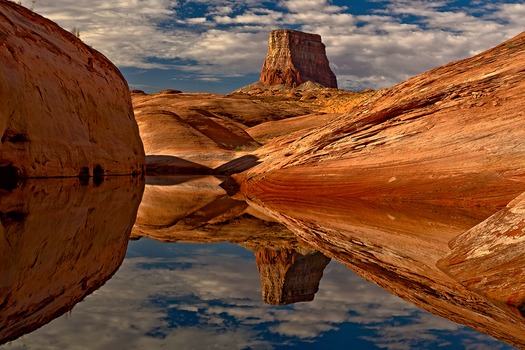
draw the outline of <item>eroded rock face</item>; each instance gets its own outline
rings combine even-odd
[[[278,219],[324,254],[342,262],[366,278],[424,309],[486,333],[518,347],[525,347],[525,339],[520,335],[525,329],[522,313],[525,292],[518,285],[507,288],[511,283],[524,281],[523,260],[520,255],[524,217],[521,197],[508,204],[525,190],[525,118],[525,69],[525,32],[508,41],[477,56],[446,65],[410,79],[390,89],[378,92],[371,98],[320,128],[278,139],[257,151],[263,162],[237,178],[250,204]],[[508,290],[497,291],[498,285]]]
[[[134,222],[145,183],[138,177],[121,177],[108,177],[100,184],[85,184],[77,178],[29,180],[10,192],[0,191],[0,344],[16,338],[37,328],[72,309],[75,304],[100,287],[114,274],[124,259],[131,229]]]
[[[127,83],[114,65],[98,52],[84,44],[72,34],[63,30],[54,23],[10,1],[1,1],[0,6],[0,95],[3,102],[0,111],[0,167],[13,167],[20,177],[48,177],[61,176],[131,174],[143,171],[144,163],[144,152],[134,117]]]
[[[285,137],[258,150],[254,154],[263,160],[262,164],[248,171],[247,176],[252,179],[244,186],[246,195],[258,197],[255,187],[274,182],[293,183],[292,188],[323,192],[327,195],[344,195],[383,201],[425,201],[470,212],[472,216],[484,219],[497,211],[525,190],[525,179],[522,170],[525,166],[525,145],[522,141],[525,136],[525,100],[522,95],[525,88],[525,73],[521,63],[525,58],[525,33],[493,49],[474,57],[438,68],[413,78],[390,89],[378,92],[372,97],[324,126],[290,138]]]
[[[297,86],[308,81],[318,83],[326,87],[337,88],[337,80],[335,75],[330,68],[325,49],[325,45],[322,43],[320,35],[307,33],[291,30],[275,30],[270,33],[268,45],[268,52],[261,71],[260,81],[267,85],[276,85],[281,84],[292,87]]]

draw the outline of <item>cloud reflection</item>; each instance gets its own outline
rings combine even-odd
[[[164,347],[183,349],[271,349],[286,346],[300,348],[309,344],[323,344],[331,335],[350,327],[357,336],[345,335],[345,347],[340,344],[330,348],[344,348],[353,342],[367,342],[370,348],[405,349],[450,345],[450,334],[466,347],[479,348],[487,343],[492,349],[505,348],[502,344],[488,337],[446,320],[426,313],[360,278],[341,264],[332,261],[326,269],[314,302],[277,307],[262,303],[259,278],[252,253],[241,248],[226,243],[209,245],[165,244],[142,240],[130,244],[129,256],[113,279],[75,308],[70,316],[58,319],[49,325],[12,343],[10,349],[32,348],[45,349],[67,348],[72,349],[94,348],[99,349],[150,349]],[[144,251],[155,251],[148,257],[142,255]]]

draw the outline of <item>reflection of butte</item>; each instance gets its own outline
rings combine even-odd
[[[30,180],[11,191],[0,190],[0,343],[10,341],[43,325],[72,309],[75,304],[100,287],[113,275],[120,265],[125,255],[128,239],[143,191],[143,179],[128,177],[110,177],[91,185],[84,183],[75,178]]]
[[[264,248],[256,251],[256,260],[261,280],[262,290],[262,298],[265,303],[273,305],[283,305],[300,302],[312,301],[316,292],[318,291],[319,283],[323,275],[324,269],[331,259],[316,251],[297,248],[276,250]]]
[[[257,264],[261,279],[263,300],[269,304],[286,304],[303,301],[311,301],[316,293],[325,268],[330,259],[312,249],[283,225],[251,207],[245,202],[230,198],[219,185],[223,180],[210,176],[161,176],[149,177],[131,238],[147,237],[166,242],[220,242],[225,241],[240,245],[255,252]]]

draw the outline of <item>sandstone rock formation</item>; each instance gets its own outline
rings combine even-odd
[[[261,145],[245,132],[248,127],[267,121],[278,120],[311,112],[310,106],[295,106],[291,108],[284,106],[273,106],[271,101],[255,101],[242,96],[225,96],[216,94],[196,93],[173,93],[166,91],[149,95],[138,92],[132,94],[134,108],[146,154],[148,173],[153,174],[208,174],[234,171],[236,164],[244,171],[243,157],[239,165],[235,161]]]
[[[145,184],[139,177],[108,177],[101,183],[87,186],[77,178],[28,180],[20,186],[8,192],[0,189],[0,344],[16,338],[37,328],[72,309],[74,305],[105,283],[119,267],[124,258],[130,233]]]
[[[284,90],[279,89],[258,93],[249,89],[250,93],[238,92],[226,95],[203,93],[186,93],[176,90],[168,90],[153,94],[146,94],[140,90],[132,91],[132,99],[135,113],[145,150],[148,173],[153,175],[180,174],[229,174],[245,170],[257,161],[255,156],[248,157],[253,151],[270,138],[313,126],[318,126],[328,118],[327,114],[344,112],[370,96],[372,92],[353,92],[330,89],[303,90],[297,88]],[[293,117],[311,115],[297,120]]]
[[[276,85],[281,84],[292,87],[295,87],[308,81],[314,82],[330,88],[337,88],[337,82],[336,77],[330,68],[325,49],[325,45],[322,43],[320,35],[316,34],[305,33],[293,30],[275,30],[270,33],[268,44],[268,52],[261,71],[260,82],[267,85]]]
[[[98,52],[83,43],[77,38],[54,23],[10,1],[0,1],[0,59],[2,63],[0,70],[0,95],[3,102],[0,112],[0,177],[15,174],[21,177],[42,177],[129,174],[144,171],[144,152],[134,117],[127,83],[114,65]]]
[[[264,162],[236,178],[250,204],[278,219],[324,254],[338,259],[363,276],[422,308],[484,332],[518,347],[525,347],[525,323],[522,314],[525,291],[518,285],[502,292],[495,292],[497,285],[506,286],[513,281],[504,282],[499,276],[522,282],[524,261],[519,254],[522,231],[521,197],[511,204],[509,202],[525,191],[525,126],[524,111],[525,71],[522,64],[525,59],[525,32],[508,41],[476,56],[440,67],[410,79],[390,89],[378,92],[371,98],[321,128],[277,139],[254,153]],[[457,236],[494,214],[489,220],[454,240]]]
[[[319,283],[323,275],[323,271],[331,260],[321,253],[312,250],[308,251],[298,251],[294,249],[289,249],[275,250],[266,248],[255,251],[257,265],[261,280],[262,290],[262,298],[265,303],[272,305],[285,305],[293,303],[312,301],[319,288]]]

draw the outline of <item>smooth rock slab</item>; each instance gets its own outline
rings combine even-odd
[[[3,103],[0,112],[0,177],[15,174],[21,177],[42,177],[129,174],[143,171],[145,162],[143,148],[134,117],[129,90],[126,81],[118,70],[107,58],[49,20],[9,1],[0,1],[0,97]]]
[[[450,245],[453,250],[450,254],[437,263],[440,268],[452,277],[468,288],[491,299],[497,300],[516,307],[523,314],[525,310],[525,258],[523,254],[525,239],[525,194],[521,194],[503,209],[458,237],[451,241]]]

